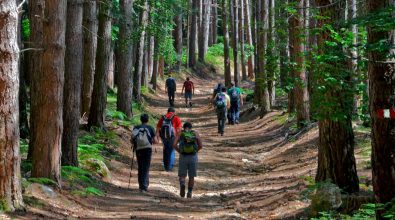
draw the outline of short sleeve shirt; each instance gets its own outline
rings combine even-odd
[[[180,118],[176,115],[175,115],[172,121],[173,128],[175,129],[176,135],[178,135],[177,130],[181,131],[182,127],[182,123]],[[163,117],[159,120],[159,121],[157,125],[157,130],[161,130],[160,129],[162,126],[164,120]],[[167,118],[173,117],[171,116],[174,114],[176,113],[168,113],[164,116]]]
[[[135,126],[133,130],[135,129],[146,128],[147,128],[150,134],[150,138],[149,141],[152,145],[153,143],[153,142],[155,135],[155,130],[152,126],[143,124],[141,125]],[[134,144],[136,145],[135,141],[134,139]]]

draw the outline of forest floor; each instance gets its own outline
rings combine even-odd
[[[177,173],[178,167],[178,156],[177,154],[174,172],[165,172],[162,163],[162,145],[155,145],[151,168],[149,193],[143,194],[138,191],[136,164],[132,174],[132,182],[129,190],[128,185],[131,156],[130,141],[130,131],[121,126],[113,127],[109,121],[108,126],[119,136],[120,146],[115,149],[119,157],[108,162],[112,177],[103,187],[104,196],[91,196],[87,197],[72,195],[65,190],[57,192],[57,196],[35,195],[41,202],[39,207],[27,206],[27,213],[14,216],[11,218],[22,219],[63,218],[72,219],[76,218],[107,219],[282,219],[299,219],[309,205],[309,200],[303,198],[302,193],[314,177],[317,164],[317,146],[318,128],[314,127],[302,133],[290,134],[289,115],[282,111],[273,111],[260,118],[257,111],[251,110],[252,104],[247,104],[244,109],[240,125],[227,125],[224,137],[217,135],[217,119],[213,108],[209,106],[209,99],[218,78],[204,78],[192,76],[196,88],[193,108],[186,108],[178,90],[176,101],[177,112],[183,122],[190,121],[203,138],[203,148],[199,155],[199,168],[192,199],[180,198]],[[147,110],[154,114],[161,115],[165,113],[168,107],[167,96],[160,87],[158,93],[146,95]],[[357,156],[360,174],[369,179],[369,170],[365,167],[366,157]]]

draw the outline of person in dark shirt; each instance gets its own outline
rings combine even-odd
[[[168,94],[169,102],[170,106],[174,106],[175,98],[175,93],[177,88],[176,87],[176,82],[174,78],[173,78],[171,73],[168,74],[169,78],[166,81],[165,86],[165,90]]]
[[[148,190],[149,182],[149,171],[151,162],[152,150],[152,145],[158,142],[155,136],[155,131],[153,127],[148,124],[149,120],[149,116],[146,114],[142,114],[140,118],[142,124],[134,127],[132,134],[133,151],[136,151],[136,154],[138,166],[138,178],[139,188],[141,192],[145,192]]]

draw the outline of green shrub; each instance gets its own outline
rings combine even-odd
[[[36,183],[49,186],[57,186],[58,184],[54,181],[50,179],[46,178],[29,178],[28,181],[32,183]]]

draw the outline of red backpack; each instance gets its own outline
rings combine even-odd
[[[184,84],[186,93],[187,92],[191,92],[193,87],[193,83],[190,81],[185,81]]]

